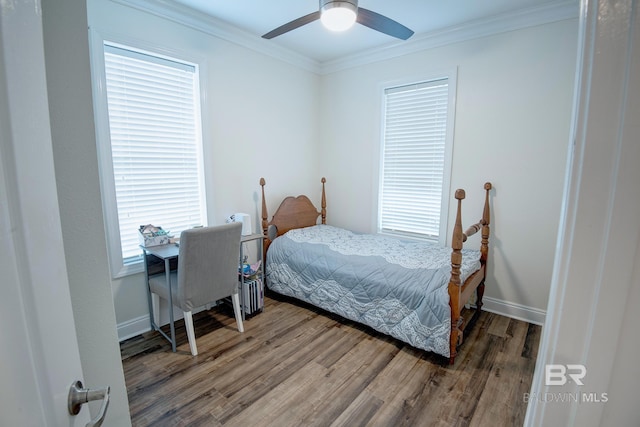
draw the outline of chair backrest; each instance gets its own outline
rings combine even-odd
[[[183,311],[189,311],[193,309],[229,296],[237,292],[240,243],[242,223],[238,222],[218,226],[199,228],[186,230],[181,233],[179,246],[177,295],[174,301]]]

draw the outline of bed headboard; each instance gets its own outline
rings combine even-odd
[[[322,224],[326,224],[326,205],[325,186],[326,180],[323,176],[321,180],[322,186],[321,211],[318,211],[308,197],[303,195],[295,197],[290,196],[285,198],[277,209],[270,222],[268,218],[264,189],[266,182],[264,178],[260,178],[260,184],[262,188],[262,226],[265,237],[265,251],[271,241],[270,236],[274,238],[283,234],[292,229],[306,227],[316,225],[320,215]],[[269,233],[270,226],[275,226],[276,232]]]

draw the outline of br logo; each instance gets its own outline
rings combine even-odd
[[[547,364],[545,367],[545,385],[559,385],[561,386],[566,384],[569,378],[577,385],[582,386],[583,384],[582,380],[586,375],[587,370],[585,366],[580,364],[569,364],[565,365],[559,364]]]

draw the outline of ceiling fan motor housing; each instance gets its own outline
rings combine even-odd
[[[339,1],[333,0],[320,0],[319,3],[320,7],[320,11],[323,12],[329,9],[341,7],[345,8],[350,9],[355,13],[357,13],[358,4],[358,0],[343,0]]]
[[[337,32],[341,32],[351,28],[356,21],[358,12],[357,0],[342,1],[328,0],[320,0],[320,18],[324,26],[328,29]]]

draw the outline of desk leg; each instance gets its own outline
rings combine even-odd
[[[240,275],[239,273],[240,279],[240,309],[242,313],[242,321],[246,320],[245,313],[245,309],[246,305],[244,288],[244,274],[243,270],[244,264],[243,266],[244,259],[243,246],[244,242],[240,242],[240,250],[239,269]]]
[[[160,323],[160,297],[156,294],[151,293],[151,304],[153,316],[153,321],[155,325],[159,325]]]
[[[172,289],[171,285],[170,268],[170,261],[167,257],[165,260],[165,271],[166,281],[169,293],[169,309],[170,325],[170,329],[172,349],[173,352],[176,352],[176,344],[175,331],[173,310]]]
[[[257,276],[259,278],[260,290],[260,311],[264,313],[265,306],[264,302],[265,292],[265,267],[263,248],[264,248],[263,239],[261,237],[258,241],[259,246],[258,251],[260,262],[260,266],[258,270]]]
[[[143,250],[145,282],[146,286],[148,301],[149,315],[150,325],[151,331],[155,331],[157,328],[158,322],[156,319],[156,315],[157,305],[154,305],[152,300],[153,296],[150,289],[149,283],[149,279],[147,258],[148,254],[145,250]]]

